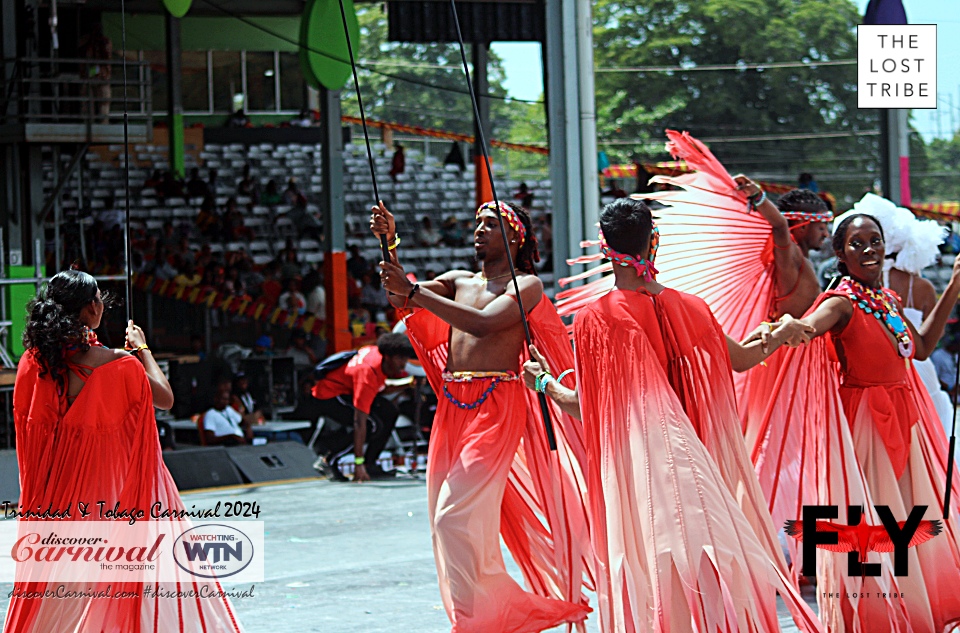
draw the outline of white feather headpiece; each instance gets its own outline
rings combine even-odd
[[[914,274],[920,274],[921,270],[933,264],[939,253],[938,246],[947,238],[948,230],[933,220],[920,220],[908,209],[896,206],[893,202],[868,192],[852,209],[834,219],[833,230],[847,217],[857,214],[869,214],[879,221],[884,234],[885,248],[887,255],[896,254],[892,267]]]

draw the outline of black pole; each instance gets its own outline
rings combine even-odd
[[[375,168],[375,163],[372,152],[364,110],[361,93],[352,46],[343,0],[339,0],[339,4],[348,51],[355,88],[357,96],[369,165],[374,191],[374,196],[378,204],[381,203],[377,182]],[[380,245],[384,262],[390,262],[389,251],[386,234],[380,234]]]
[[[124,150],[125,196],[124,248],[125,256],[125,290],[126,322],[132,321],[132,277],[130,227],[130,181],[128,116],[127,93],[127,51],[125,21],[125,0],[121,0],[122,65],[123,83],[123,128]]]
[[[946,486],[944,496],[944,520],[949,519],[952,488],[952,479],[954,467],[956,436],[957,414],[957,392],[960,381],[960,354],[957,354],[956,361],[957,366],[954,385],[953,408],[953,416],[950,441],[949,443],[948,458],[946,477]]]
[[[497,194],[483,126],[479,125],[477,130],[480,147],[496,207],[496,214],[502,238],[506,247],[508,242],[504,221],[500,211],[500,202]],[[476,121],[482,121],[476,95],[469,71],[461,29],[455,4],[455,0],[450,0],[452,15],[457,34],[461,57]],[[513,259],[509,249],[505,248],[512,280],[527,344],[532,345],[532,338],[522,300]],[[549,445],[551,450],[557,450],[556,441],[552,421],[547,403],[545,394],[538,391],[538,398]]]

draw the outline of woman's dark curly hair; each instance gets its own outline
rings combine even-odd
[[[74,345],[80,351],[87,351],[89,347],[83,335],[84,326],[79,317],[81,309],[96,299],[98,287],[96,280],[89,274],[75,270],[67,270],[56,274],[27,306],[28,317],[22,343],[26,349],[35,349],[36,358],[41,368],[40,377],[51,375],[61,388],[65,385],[66,371],[65,349]],[[105,304],[109,304],[111,297],[107,295],[100,298]]]
[[[837,268],[839,273],[844,276],[849,276],[849,271],[845,263],[840,260],[839,255],[844,251],[847,231],[853,221],[859,218],[864,218],[873,222],[878,228],[881,238],[885,240],[883,229],[880,223],[874,216],[868,214],[858,213],[844,218],[834,230],[831,246],[837,258]]]

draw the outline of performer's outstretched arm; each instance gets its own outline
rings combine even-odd
[[[141,361],[145,370],[152,390],[154,406],[162,410],[168,410],[172,408],[174,403],[174,397],[172,389],[167,379],[158,365],[145,341],[145,336],[141,328],[130,319],[126,331],[126,344],[128,348],[134,351]]]
[[[398,255],[398,246],[395,219],[381,200],[378,205],[371,208],[370,227],[375,236],[386,235],[389,247],[390,263],[402,268]],[[455,281],[458,276],[463,276],[467,274],[459,271],[452,271],[442,275],[431,281],[427,281],[420,284],[420,290],[428,290],[440,296],[450,299],[455,298]],[[388,292],[387,297],[391,305],[395,307],[410,307],[404,296],[396,295]]]
[[[960,294],[960,255],[954,261],[951,279],[943,293],[928,316],[917,330],[909,320],[904,319],[911,331],[914,339],[916,360],[924,360],[930,356],[943,334],[946,323],[955,304]]]
[[[737,372],[744,372],[760,363],[773,353],[776,349],[785,344],[796,346],[809,341],[814,331],[813,327],[799,320],[794,319],[788,315],[784,316],[778,324],[772,324],[769,330],[765,334],[769,336],[761,336],[759,332],[754,332],[743,341],[739,343],[725,335],[726,340],[733,370]]]
[[[536,390],[537,377],[545,373],[551,376],[544,389],[544,393],[553,400],[563,412],[578,420],[581,420],[579,394],[576,388],[570,389],[562,385],[555,379],[547,362],[532,344],[529,348],[532,359],[524,363],[523,368],[525,385],[529,388]]]
[[[403,269],[393,263],[381,262],[381,279],[386,290],[406,300],[408,306],[424,307],[455,328],[479,338],[507,329],[520,323],[521,318],[516,306],[515,291],[510,285],[505,294],[495,299],[481,309],[459,303],[434,291],[431,286],[423,284],[414,289],[414,285],[406,277]],[[531,275],[521,275],[518,280],[523,304],[528,310],[536,306],[542,297],[543,286],[539,278]]]

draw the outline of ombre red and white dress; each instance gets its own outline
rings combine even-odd
[[[803,505],[838,505],[841,523],[846,522],[848,504],[864,507],[866,523],[880,525],[874,505],[888,505],[897,521],[904,521],[915,506],[926,505],[925,520],[942,519],[948,446],[945,433],[929,397],[909,359],[900,358],[895,340],[880,320],[854,306],[852,319],[838,336],[824,335],[802,348],[787,350],[776,382],[775,398],[761,426],[790,429],[765,445],[757,466],[774,514],[800,520]],[[960,552],[957,514],[960,510],[958,487],[954,482],[950,519],[944,522],[944,531],[929,541],[909,549],[909,575],[894,576],[892,553],[869,553],[868,562],[881,564],[882,574],[878,577],[848,577],[847,555],[818,550],[818,595],[821,619],[831,632],[878,631],[939,633],[960,619]],[[802,545],[788,538],[796,567],[800,567]],[[829,296],[847,296],[835,291],[823,294],[817,305]]]
[[[565,623],[576,623],[580,631],[590,610],[582,588],[593,586],[594,561],[591,549],[583,470],[586,460],[580,424],[550,403],[559,450],[549,451],[535,393],[514,377],[481,372],[473,379],[445,376],[450,326],[422,308],[406,318],[407,331],[433,389],[466,405],[458,407],[441,394],[431,436],[427,473],[428,506],[441,596],[455,633],[533,633]],[[565,329],[549,300],[544,297],[528,316],[534,342],[553,367],[572,367],[573,360]],[[527,590],[507,574],[501,551],[501,536],[523,574]],[[516,370],[527,356],[518,356]]]
[[[786,565],[752,467],[744,449],[735,405],[730,362],[723,333],[703,300],[667,288],[655,296],[644,291],[630,292],[614,289],[578,312],[574,325],[578,384],[588,459],[587,484],[597,564],[597,589],[602,632],[694,632],[779,631],[776,594],[780,593],[801,631],[823,630],[787,576]]]
[[[72,509],[72,519],[77,520],[77,502],[93,505],[105,500],[106,506],[147,511],[156,501],[169,510],[184,510],[184,505],[162,458],[152,402],[152,391],[141,362],[129,355],[95,368],[71,364],[69,369],[86,382],[71,406],[50,377],[40,377],[40,367],[33,350],[26,351],[19,363],[14,392],[14,412],[21,491],[20,506],[31,510],[37,508]],[[15,593],[9,605],[3,632],[9,633],[238,633],[242,630],[228,597],[189,598],[145,597],[141,587],[128,583],[112,589],[134,590],[136,597],[55,599],[18,597],[17,592],[42,592],[48,583],[15,583]],[[187,575],[182,583],[160,583],[164,593],[175,591],[221,590],[218,582],[200,582]],[[108,583],[92,578],[77,589],[101,589]],[[87,520],[95,520],[98,513],[91,513]]]

